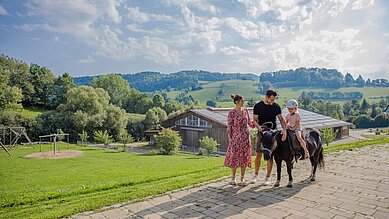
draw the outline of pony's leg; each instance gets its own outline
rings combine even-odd
[[[310,178],[312,178],[313,174],[314,167],[315,163],[315,159],[314,156],[312,156],[310,157],[311,169],[311,173],[309,177]]]
[[[287,185],[288,188],[291,188],[293,185],[292,169],[292,163],[293,162],[290,161],[286,162],[287,170],[289,177],[289,181]]]
[[[274,160],[276,161],[277,171],[277,180],[274,185],[274,187],[279,187],[280,183],[281,176],[282,160],[278,159]]]
[[[313,157],[311,162],[312,164],[312,174],[310,178],[310,181],[315,181],[316,176],[316,172],[319,160],[319,153],[316,153],[314,157]],[[313,160],[313,164],[312,162]]]

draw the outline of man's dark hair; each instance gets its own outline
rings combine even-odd
[[[271,89],[270,89],[266,91],[266,96],[268,97],[275,96],[276,97],[277,96],[277,92]]]

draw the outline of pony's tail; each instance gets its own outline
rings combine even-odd
[[[319,136],[319,140],[320,148],[321,148],[319,156],[319,161],[318,159],[320,169],[325,171],[325,166],[323,152],[324,152],[323,143],[321,136],[320,134]]]
[[[324,170],[325,166],[323,152],[323,148],[320,152],[319,157],[319,166],[321,170]]]

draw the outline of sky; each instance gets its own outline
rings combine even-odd
[[[254,73],[310,67],[336,68],[344,74],[349,71],[356,78],[360,73],[364,79],[389,78],[389,1],[384,0],[210,0],[69,0],[0,0],[0,53],[31,63],[35,63],[50,68],[57,76],[67,72],[75,76],[97,75],[112,73],[132,73],[144,71],[156,71],[164,73],[199,69],[208,71]]]

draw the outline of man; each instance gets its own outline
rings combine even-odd
[[[258,132],[256,146],[255,170],[251,183],[255,183],[259,180],[258,175],[259,170],[261,162],[263,152],[261,149],[261,137],[260,132],[263,128],[261,126],[267,123],[268,127],[273,129],[277,129],[276,118],[278,118],[283,130],[282,141],[286,141],[286,124],[283,116],[282,115],[281,108],[275,101],[277,94],[274,90],[267,90],[266,94],[263,101],[258,102],[254,107],[253,114],[254,114],[253,119],[254,124],[258,128]],[[263,185],[271,185],[270,177],[272,169],[273,163],[273,157],[267,161],[267,173]],[[272,127],[269,126],[271,123]]]

